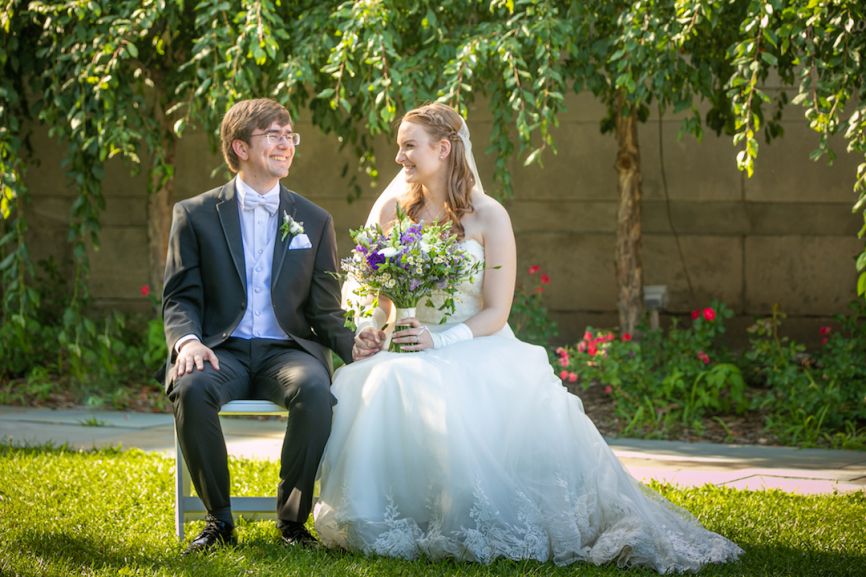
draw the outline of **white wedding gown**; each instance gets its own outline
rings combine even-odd
[[[517,340],[507,325],[496,334],[418,353],[382,353],[338,369],[331,392],[337,397],[332,432],[320,467],[321,495],[314,512],[317,534],[326,546],[409,559],[421,556],[487,562],[497,558],[551,560],[559,566],[582,560],[597,564],[646,565],[662,573],[697,569],[706,564],[736,559],[742,551],[736,544],[703,528],[696,519],[635,480],[624,469],[584,411],[579,398],[567,392],[553,372],[543,348]],[[454,322],[461,322],[481,310],[481,278],[463,287]],[[442,330],[439,311],[419,305],[417,316],[434,330]],[[471,239],[462,246],[477,258],[483,258],[483,247]]]

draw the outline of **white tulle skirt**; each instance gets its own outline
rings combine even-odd
[[[736,544],[703,528],[692,516],[639,483],[626,472],[584,412],[579,398],[567,392],[553,373],[543,348],[518,341],[507,328],[498,334],[416,354],[383,352],[338,370],[332,390],[337,399],[331,436],[320,468],[321,495],[314,512],[316,529],[324,545],[409,560],[420,556],[489,562],[496,558],[550,560],[560,566],[582,560],[597,564],[646,565],[660,572],[695,570],[706,564],[736,559],[742,551]]]

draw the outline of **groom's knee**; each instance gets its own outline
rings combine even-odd
[[[175,380],[169,393],[169,397],[173,404],[176,412],[187,407],[193,407],[202,408],[209,405],[219,408],[219,398],[217,384],[207,369],[203,371],[195,370],[180,377]]]
[[[317,413],[322,412],[330,412],[335,400],[330,391],[330,377],[324,367],[309,367],[298,377],[297,388],[292,394],[288,394],[285,400],[287,408],[294,410],[308,411]]]

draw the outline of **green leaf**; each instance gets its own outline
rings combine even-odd
[[[186,118],[180,118],[174,123],[173,128],[174,133],[178,136],[181,136],[186,124]]]
[[[778,61],[777,57],[770,52],[764,51],[761,54],[761,58],[767,63],[772,66],[778,66]]]
[[[538,148],[533,151],[529,154],[524,162],[524,166],[528,166],[534,162],[536,162],[542,152],[542,148]]]
[[[856,263],[856,270],[860,272],[866,271],[866,250],[858,256]]]

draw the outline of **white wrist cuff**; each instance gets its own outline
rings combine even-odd
[[[442,332],[431,332],[431,336],[433,341],[433,348],[438,349],[461,341],[470,340],[474,338],[472,331],[465,323],[461,323]]]
[[[379,307],[373,309],[371,316],[362,316],[357,318],[355,334],[357,335],[367,328],[371,327],[378,330],[387,322],[387,316],[384,310]]]

